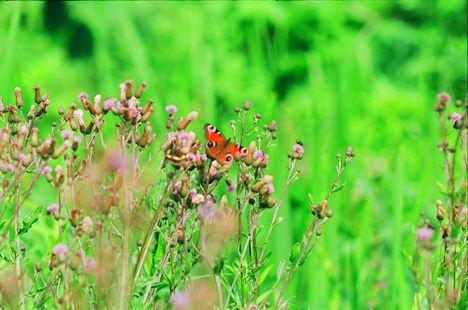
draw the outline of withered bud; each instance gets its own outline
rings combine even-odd
[[[15,102],[17,107],[21,109],[22,108],[24,104],[22,96],[22,93],[20,87],[16,87],[15,90]]]
[[[329,218],[331,218],[333,215],[333,211],[334,210],[330,209],[326,212],[326,216]]]
[[[40,90],[40,88],[37,84],[34,88],[34,99],[35,103],[40,104],[42,102],[42,98]]]
[[[82,209],[78,209],[76,208],[71,211],[71,212],[69,220],[72,226],[75,227],[79,224],[81,215],[83,213]]]
[[[270,124],[268,125],[268,129],[270,132],[274,132],[277,131],[277,125],[275,120],[272,120]]]
[[[348,146],[346,150],[346,156],[351,158],[356,156],[356,154],[351,146]]]
[[[5,109],[3,102],[3,98],[4,97],[0,96],[0,112],[3,112]]]
[[[57,165],[55,169],[56,174],[55,179],[55,185],[56,187],[60,187],[63,184],[64,180],[64,175],[62,167],[59,165]]]
[[[141,82],[135,94],[135,97],[139,99],[142,95],[144,91],[147,87],[147,84],[145,82]]]
[[[133,91],[132,90],[134,84],[132,80],[129,80],[125,82],[125,92],[126,98],[127,100],[131,98],[132,96]]]
[[[150,99],[148,99],[144,107],[143,108],[142,112],[145,114],[152,106],[154,102],[154,100]]]
[[[250,108],[251,104],[249,100],[247,100],[244,102],[244,106],[243,107],[245,111],[248,111]]]
[[[152,114],[154,111],[154,109],[150,107],[143,115],[141,119],[142,122],[146,122]]]
[[[54,152],[52,157],[55,158],[57,158],[65,152],[71,145],[72,144],[71,141],[67,140],[65,140],[60,147],[57,148]]]
[[[187,117],[180,119],[177,125],[177,129],[180,130],[184,130],[190,123],[192,121],[198,118],[198,112],[194,111],[191,111],[187,116]]]
[[[437,214],[437,218],[439,221],[443,221],[445,213],[445,211],[442,206],[442,202],[441,200],[437,200],[436,202]]]
[[[39,145],[39,128],[35,127],[31,129],[31,141],[30,139],[31,146],[36,147]]]
[[[41,272],[42,270],[42,265],[40,261],[37,261],[35,264],[35,268],[36,272]]]
[[[127,99],[126,98],[126,87],[124,83],[123,83],[119,85],[120,93],[120,101],[123,103],[125,103]]]
[[[36,113],[35,108],[34,104],[33,106],[32,104],[27,114],[28,119],[32,119],[34,118]]]
[[[447,226],[442,226],[442,238],[445,239],[449,237],[451,230],[451,228]]]

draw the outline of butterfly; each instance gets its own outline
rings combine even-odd
[[[207,123],[204,127],[205,129],[205,135],[207,140],[206,145],[206,152],[208,157],[217,161],[223,165],[231,165],[234,160],[240,158],[238,157],[244,158],[248,155],[249,149],[241,146],[237,144],[231,142],[230,139],[226,139],[221,133],[215,126]]]

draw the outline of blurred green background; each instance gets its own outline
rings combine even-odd
[[[94,3],[90,2],[0,2],[0,93],[6,103],[13,102],[14,86],[22,86],[24,95],[32,104],[33,86],[38,83],[50,96],[53,110],[75,101],[79,91],[117,97],[119,83],[127,79],[149,82],[145,98],[155,98],[158,107],[152,122],[156,128],[163,129],[165,116],[163,109],[166,104],[176,104],[183,113],[198,109],[200,116],[198,132],[207,120],[228,132],[228,121],[235,116],[233,109],[247,100],[252,101],[252,109],[261,113],[264,121],[277,120],[279,129],[278,147],[272,151],[270,172],[274,175],[277,189],[281,187],[287,172],[287,152],[296,139],[304,141],[306,156],[302,163],[302,180],[293,184],[282,211],[283,223],[273,236],[274,260],[286,258],[293,243],[298,241],[311,218],[307,194],[311,193],[317,201],[323,198],[335,174],[335,154],[352,145],[358,155],[345,176],[350,184],[329,202],[336,214],[324,229],[321,241],[297,276],[287,294],[295,308],[345,309],[370,307],[409,309],[413,303],[414,290],[408,257],[414,246],[414,232],[422,209],[434,218],[434,201],[441,196],[435,184],[442,176],[442,156],[437,152],[438,122],[432,107],[438,92],[447,91],[463,100],[467,90],[467,1],[450,1],[302,2],[298,3],[256,2],[205,2],[201,3],[135,2]],[[48,203],[46,196],[36,203]]]

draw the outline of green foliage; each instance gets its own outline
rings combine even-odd
[[[271,174],[275,176],[275,184],[283,184],[288,159],[278,156],[299,137],[307,150],[301,169],[306,182],[292,184],[280,214],[283,222],[272,236],[275,249],[270,259],[276,262],[286,259],[301,237],[303,227],[310,221],[309,206],[303,203],[308,192],[324,193],[335,174],[332,155],[350,144],[360,155],[347,173],[350,181],[332,201],[336,207],[333,220],[325,227],[315,255],[308,259],[287,294],[297,308],[364,308],[370,305],[391,309],[409,309],[415,298],[408,259],[404,255],[414,247],[414,233],[420,212],[424,210],[435,223],[434,201],[443,194],[435,190],[443,160],[441,155],[433,156],[437,140],[437,128],[432,106],[438,92],[443,89],[462,98],[467,90],[466,1],[388,1],[340,3],[319,1],[295,3],[220,3],[87,2],[58,4],[38,2],[0,2],[0,91],[6,103],[14,102],[13,88],[18,85],[24,89],[25,102],[32,102],[32,87],[37,83],[52,96],[51,111],[67,105],[82,91],[116,97],[115,84],[128,78],[149,83],[148,96],[156,99],[156,105],[176,104],[183,113],[196,109],[204,119],[199,121],[200,133],[205,122],[214,123],[226,132],[234,108],[249,99],[267,119],[277,119],[279,129],[279,147],[272,150]],[[28,260],[41,260],[44,246],[51,248],[50,227],[45,219],[32,216],[22,227],[40,233],[45,243],[28,240]],[[47,204],[55,199],[50,191],[45,191],[30,198],[37,205]],[[153,117],[154,128],[162,132],[162,115]],[[269,272],[264,281],[275,282],[274,272]]]

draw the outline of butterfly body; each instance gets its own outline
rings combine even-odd
[[[232,143],[230,139],[226,139],[221,133],[215,126],[210,124],[205,124],[205,135],[207,140],[206,145],[206,152],[208,157],[215,160],[224,165],[231,165],[234,159],[245,157],[249,153],[248,149],[234,143]]]

